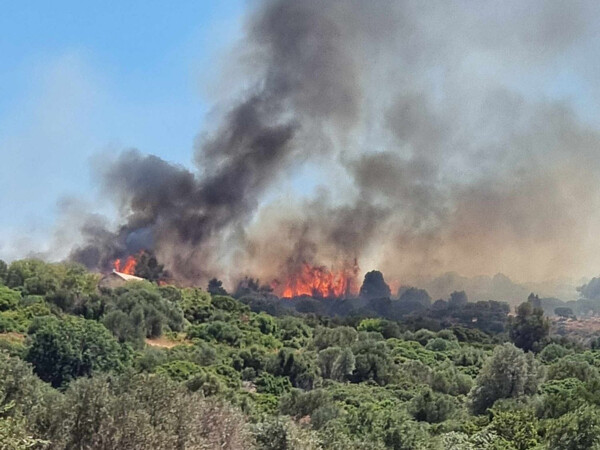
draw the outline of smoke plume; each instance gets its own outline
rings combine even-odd
[[[467,275],[502,273],[521,279],[537,281],[562,275],[575,276],[594,273],[600,261],[593,241],[598,224],[598,153],[600,133],[584,109],[567,101],[572,85],[594,97],[593,87],[600,68],[587,57],[597,38],[593,32],[600,8],[595,2],[514,1],[450,2],[330,0],[270,0],[257,3],[246,17],[245,36],[237,52],[240,75],[224,82],[232,94],[218,105],[219,120],[198,136],[194,169],[179,166],[132,149],[105,163],[100,175],[105,192],[119,203],[121,223],[117,230],[88,224],[81,227],[85,243],[71,255],[91,267],[104,268],[115,258],[145,248],[153,251],[177,279],[198,283],[216,275],[232,283],[246,274],[266,281],[281,278],[304,262],[344,269],[357,260],[362,270],[381,269],[392,283],[408,284],[452,270]]]

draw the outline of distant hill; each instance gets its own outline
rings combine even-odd
[[[583,283],[570,280],[559,280],[540,283],[518,283],[513,281],[505,275],[500,273],[493,276],[464,277],[455,272],[448,272],[427,282],[421,284],[434,299],[441,298],[447,298],[450,292],[464,290],[467,294],[470,301],[490,300],[503,301],[515,305],[525,301],[530,293],[534,292],[541,297],[556,297],[566,301],[578,299],[577,286]]]

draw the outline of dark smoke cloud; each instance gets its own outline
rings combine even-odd
[[[241,88],[232,80],[233,103],[218,108],[224,112],[217,124],[198,137],[195,171],[176,166],[157,158],[128,150],[101,171],[105,190],[120,206],[122,222],[116,232],[100,227],[83,227],[85,243],[72,257],[102,269],[112,258],[149,245],[179,279],[195,282],[217,274],[232,281],[247,274],[267,280],[281,277],[303,262],[346,267],[357,258],[362,270],[381,269],[392,284],[412,284],[450,270],[469,275],[502,271],[518,279],[542,280],[564,274],[588,274],[599,261],[592,233],[600,225],[597,152],[600,142],[597,126],[583,120],[566,99],[555,100],[562,87],[557,68],[568,68],[568,79],[585,87],[600,72],[588,57],[598,38],[592,33],[600,8],[595,2],[530,1],[484,2],[317,0],[276,0],[259,2],[247,18],[246,35],[240,51]],[[289,191],[290,181],[305,169],[316,173],[322,185],[312,197]]]
[[[299,132],[316,133],[327,123],[350,126],[358,110],[353,77],[354,63],[346,54],[344,43],[336,24],[309,2],[267,2],[252,16],[248,26],[249,51],[255,58],[256,71],[260,78],[239,103],[231,107],[216,130],[201,138],[196,157],[200,173],[193,173],[184,168],[174,166],[154,156],[145,156],[135,151],[128,151],[105,167],[101,174],[106,193],[118,200],[125,223],[116,234],[86,226],[82,231],[87,245],[74,251],[73,258],[98,268],[120,253],[131,253],[130,237],[144,230],[154,251],[170,256],[173,271],[185,278],[194,278],[204,273],[192,259],[204,259],[203,264],[212,263],[213,239],[243,223],[256,208],[264,189],[278,178],[278,173],[298,157],[306,158],[312,150],[295,146],[291,143]],[[346,74],[339,78],[339,70]]]

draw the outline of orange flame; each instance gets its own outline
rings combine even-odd
[[[118,272],[130,275],[135,275],[135,269],[137,262],[135,256],[128,256],[123,264],[121,259],[116,259],[114,263],[114,270]]]
[[[298,296],[306,295],[319,298],[336,298],[351,294],[356,294],[356,278],[358,267],[356,264],[351,268],[333,272],[328,269],[324,266],[313,266],[304,262],[299,273],[290,276],[284,286],[282,291],[281,296],[285,298],[290,298]]]

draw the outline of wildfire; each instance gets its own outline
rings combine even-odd
[[[137,261],[135,256],[129,256],[124,262],[120,259],[116,259],[114,263],[114,270],[118,272],[130,275],[135,275],[135,270]]]
[[[288,298],[304,295],[320,298],[335,298],[357,293],[356,278],[358,267],[356,264],[351,268],[333,272],[328,269],[324,266],[312,266],[307,263],[303,263],[301,270],[296,274],[290,276],[283,287],[281,297]]]

